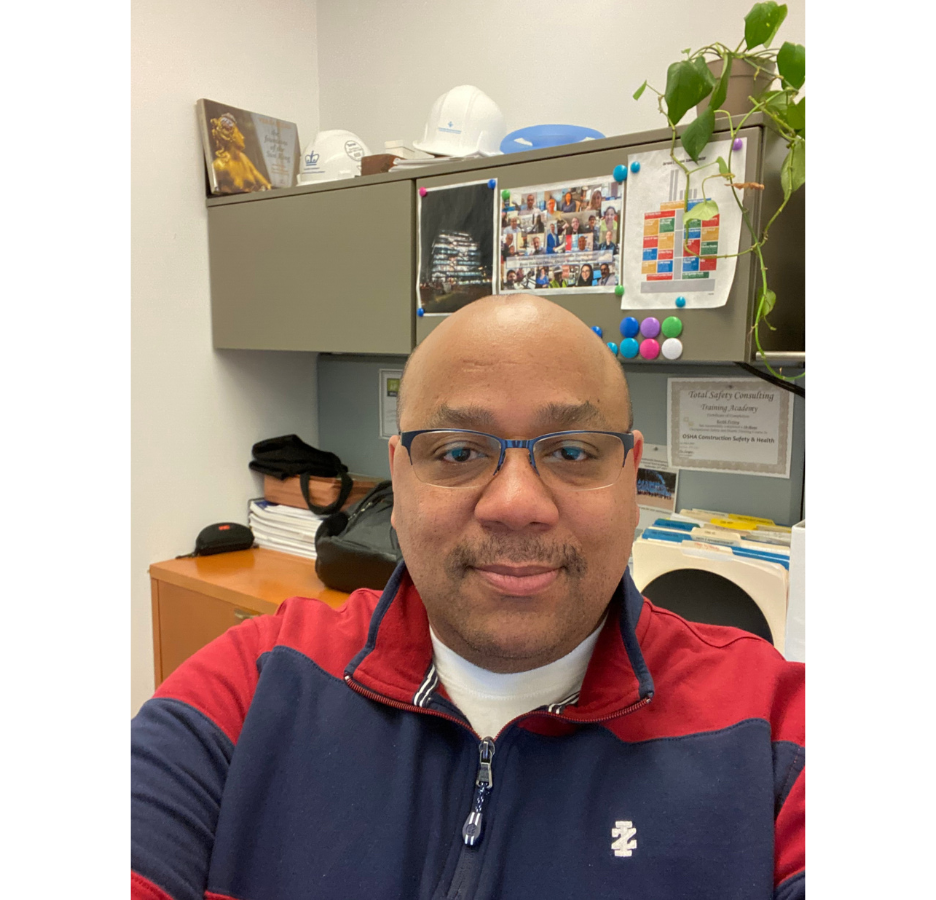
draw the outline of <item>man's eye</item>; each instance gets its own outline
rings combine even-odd
[[[585,447],[575,444],[564,444],[552,450],[550,456],[554,461],[561,462],[584,462],[594,457],[591,455]]]
[[[461,445],[459,446],[440,449],[438,456],[443,462],[462,463],[471,462],[483,456],[478,450],[468,446]]]

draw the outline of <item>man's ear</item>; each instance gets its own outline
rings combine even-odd
[[[388,447],[389,464],[391,476],[391,481],[394,482],[394,461],[396,453],[400,445],[400,440],[399,435],[394,435],[389,438]],[[391,511],[391,526],[395,527],[395,505]]]
[[[634,447],[630,454],[633,459],[633,462],[635,474],[641,462],[643,449],[644,440],[641,432],[637,430],[633,430],[634,442]]]

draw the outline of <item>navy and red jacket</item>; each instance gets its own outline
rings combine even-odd
[[[643,599],[625,572],[577,698],[519,716],[489,742],[477,735],[437,682],[425,609],[403,565],[382,593],[357,590],[340,610],[301,597],[285,601],[274,616],[259,617],[233,628],[189,659],[166,680],[133,720],[132,897],[148,900],[223,900],[515,898],[599,898],[739,900],[804,898],[804,666],[785,661],[769,643],[738,629],[694,624]]]

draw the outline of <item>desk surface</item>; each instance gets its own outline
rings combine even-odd
[[[349,594],[327,588],[316,575],[314,561],[288,554],[260,548],[248,550],[198,557],[169,560],[152,564],[149,569],[152,578],[205,594],[239,605],[245,605],[259,612],[273,613],[282,601],[292,596],[316,597],[333,607],[341,606]]]

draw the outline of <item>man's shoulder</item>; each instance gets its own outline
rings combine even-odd
[[[785,659],[771,643],[739,628],[690,622],[676,614],[645,600],[638,628],[640,646],[654,682],[655,694],[653,704],[658,724],[667,721],[665,731],[676,733],[717,730],[751,719],[760,719],[770,724],[774,740],[788,740],[800,744],[804,742],[805,665]]]
[[[380,592],[363,589],[354,592],[340,608],[334,609],[320,600],[297,597],[289,598],[281,604],[275,615],[257,616],[231,628],[189,658],[167,677],[154,694],[154,701],[179,701],[194,709],[213,722],[235,743],[258,682],[262,659],[266,654],[283,647],[290,648],[307,657],[322,669],[337,678],[341,678],[346,666],[365,643],[371,617],[380,597]]]

